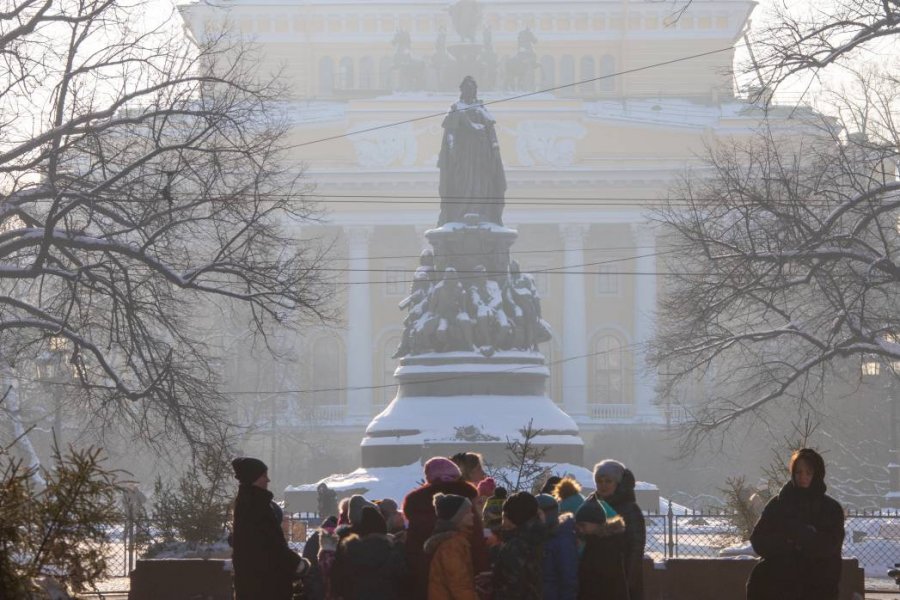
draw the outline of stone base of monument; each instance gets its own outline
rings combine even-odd
[[[394,375],[399,383],[397,395],[388,407],[371,422],[362,443],[362,467],[382,467],[401,466],[424,461],[434,456],[451,456],[457,452],[470,451],[482,453],[489,464],[500,465],[506,463],[507,443],[522,438],[521,431],[531,423],[541,433],[531,441],[545,450],[544,461],[551,463],[582,464],[583,446],[576,423],[544,393],[548,373],[543,356],[538,352],[500,351],[486,357],[477,352],[459,352],[424,354],[404,357]]]

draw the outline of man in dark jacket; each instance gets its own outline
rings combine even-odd
[[[528,492],[518,492],[508,497],[502,508],[501,544],[495,548],[495,557],[492,580],[493,590],[492,600],[541,600],[543,596],[542,561],[542,545],[546,535],[536,499]]]
[[[266,465],[258,459],[246,457],[233,459],[232,466],[240,485],[235,502],[232,540],[235,595],[236,600],[290,600],[292,595],[292,582],[309,567],[309,563],[288,547],[272,504],[273,495],[267,488],[269,481]]]
[[[838,600],[841,566],[841,553],[844,536],[844,515],[841,505],[826,494],[824,459],[812,449],[802,449],[794,453],[791,462],[791,479],[766,506],[750,537],[753,548],[764,559],[754,568],[747,585],[747,600]]]
[[[625,529],[625,569],[630,600],[643,600],[643,560],[646,542],[646,529],[644,516],[636,502],[635,491],[636,482],[633,473],[620,462],[613,460],[604,460],[596,465],[594,471],[594,479],[598,490],[588,498],[598,498],[606,502],[624,519]]]

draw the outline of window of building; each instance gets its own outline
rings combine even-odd
[[[592,80],[596,77],[595,68],[595,59],[591,56],[582,56],[580,63],[580,79],[583,83],[579,84],[579,90],[583,93],[590,93],[594,91],[596,82]]]
[[[344,394],[342,388],[344,387],[343,372],[344,358],[340,341],[334,337],[327,337],[323,336],[315,340],[310,346],[310,389],[317,390],[310,393],[310,404],[317,406],[329,406],[344,404]]]
[[[617,263],[600,265],[597,270],[596,281],[597,279],[597,293],[603,295],[619,294],[620,288],[619,282],[620,278],[618,271],[621,266]]]
[[[360,59],[359,68],[359,88],[366,90],[373,89],[375,86],[375,72],[374,59],[370,56],[365,56]]]
[[[553,57],[549,55],[546,55],[541,58],[540,64],[541,72],[541,88],[548,89],[556,86],[555,66],[555,62]]]
[[[626,403],[625,394],[625,358],[624,345],[617,335],[605,333],[597,336],[593,345],[593,384],[589,398],[593,404],[622,404]]]
[[[380,59],[379,80],[379,88],[383,90],[388,90],[392,89],[392,77],[393,59],[389,56],[384,56]]]
[[[332,94],[334,89],[334,65],[333,60],[329,57],[322,57],[319,61],[319,91],[320,95],[328,96]]]
[[[598,80],[599,90],[605,92],[613,92],[616,88],[616,78],[614,75],[616,71],[616,63],[615,58],[611,55],[604,55],[600,61],[600,67],[599,76],[603,78]]]
[[[385,293],[389,296],[401,296],[405,294],[408,289],[410,284],[408,283],[411,278],[411,274],[405,270],[403,266],[397,265],[393,265],[385,268]]]
[[[565,55],[560,58],[559,72],[560,85],[569,85],[575,82],[575,64],[574,57],[570,55]]]
[[[354,67],[353,60],[347,56],[341,59],[339,66],[338,77],[339,88],[344,90],[353,89],[354,85]]]

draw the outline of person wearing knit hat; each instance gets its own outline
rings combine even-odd
[[[486,477],[479,482],[476,488],[480,497],[491,497],[496,489],[496,484],[495,480],[491,477]]]
[[[612,600],[630,600],[627,581],[624,568],[626,544],[626,525],[621,516],[612,514],[611,510],[601,501],[594,498],[588,498],[575,513],[576,531],[582,547],[581,558],[578,570],[578,598],[601,598]]]
[[[527,492],[517,492],[508,497],[502,506],[503,522],[501,534],[502,542],[495,552],[496,558],[494,565],[492,581],[495,600],[541,600],[543,596],[543,583],[541,575],[541,565],[542,561],[541,548],[546,534],[543,520],[538,517],[539,510],[537,499]]]
[[[371,503],[364,503],[360,509],[360,516],[358,522],[354,522],[354,532],[340,540],[331,575],[331,586],[333,597],[348,600],[364,598],[395,599],[403,597],[403,589],[407,572],[403,549],[387,532],[385,521],[377,507]]]
[[[437,518],[434,534],[425,542],[424,549],[425,553],[430,559],[427,596],[429,600],[478,600],[471,550],[470,536],[475,524],[472,502],[465,496],[437,493],[433,501],[435,514]]]
[[[747,600],[759,600],[777,598],[790,598],[800,600],[836,600],[840,594],[841,554],[845,531],[844,511],[840,504],[826,493],[824,458],[813,449],[803,448],[794,452],[789,460],[790,478],[777,495],[768,502],[749,539],[753,548],[762,559],[753,569],[747,583]]]
[[[242,484],[253,484],[262,478],[263,475],[267,475],[268,468],[261,460],[249,457],[236,457],[231,462],[235,477]],[[268,478],[265,483],[268,484]]]
[[[403,516],[400,512],[396,501],[390,498],[386,498],[375,502],[386,522],[388,533],[394,536],[396,541],[401,537],[405,537],[405,522]]]
[[[544,600],[575,600],[577,594],[578,572],[578,551],[574,517],[570,514],[560,515],[556,498],[548,494],[541,494],[536,497],[547,532],[547,536],[543,546],[542,572]]]
[[[351,527],[356,528],[361,524],[362,518],[362,512],[364,507],[371,507],[377,511],[377,507],[371,502],[361,495],[358,494],[351,496],[348,511],[348,516]]]
[[[425,483],[406,495],[402,504],[402,511],[406,519],[407,525],[405,542],[407,563],[410,569],[413,585],[406,595],[411,600],[427,600],[428,590],[429,557],[425,554],[424,545],[433,534],[438,517],[435,511],[434,499],[437,494],[451,494],[464,497],[473,503],[478,494],[476,488],[471,484],[461,479],[459,468],[449,459],[442,457],[433,457],[424,464]],[[480,514],[476,514],[472,507],[474,525],[469,535],[473,573],[480,573],[489,569],[490,565]]]
[[[569,513],[573,515],[578,510],[585,499],[581,494],[581,487],[577,480],[570,476],[564,476],[556,485],[552,493],[559,503],[559,510],[561,514]]]
[[[458,480],[462,477],[459,467],[452,461],[444,457],[435,457],[430,459],[425,463],[424,468],[425,479],[427,483],[444,483]]]
[[[615,460],[604,460],[595,465],[594,476],[597,491],[587,499],[603,500],[615,510],[624,520],[626,530],[625,535],[625,569],[630,600],[643,600],[643,560],[646,543],[646,529],[644,515],[636,501],[635,490],[636,484],[634,475],[624,464]]]
[[[556,486],[561,480],[562,478],[558,476],[550,476],[542,487],[541,490],[541,494],[551,494]]]
[[[235,600],[252,600],[263,598],[274,600],[290,600],[294,578],[309,570],[309,562],[290,549],[284,537],[281,525],[272,508],[274,495],[268,490],[267,466],[256,458],[240,457],[231,461],[235,476],[240,483],[234,506],[233,528],[231,537],[235,595]]]

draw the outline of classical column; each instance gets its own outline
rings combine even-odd
[[[659,411],[654,402],[656,395],[657,372],[649,368],[646,360],[647,346],[655,334],[657,303],[657,276],[643,274],[657,271],[655,230],[647,223],[632,223],[631,228],[635,246],[636,261],[635,292],[634,339],[635,349],[633,353],[635,361],[634,375],[635,411],[636,416],[647,419],[659,418]]]
[[[348,297],[346,317],[347,329],[347,349],[346,380],[348,389],[346,393],[347,409],[347,417],[352,420],[367,420],[371,415],[373,391],[373,348],[371,304],[371,286],[369,278],[369,239],[372,231],[372,227],[346,227],[345,232],[348,243]]]
[[[587,320],[585,276],[579,272],[584,262],[584,239],[589,227],[585,224],[562,224],[560,228],[564,243],[563,264],[576,273],[564,274],[562,350],[562,358],[563,398],[563,405],[566,412],[574,417],[583,416],[587,414],[588,382],[588,366]]]

